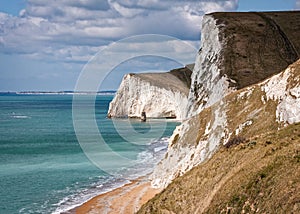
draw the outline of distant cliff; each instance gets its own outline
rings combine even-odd
[[[169,118],[183,119],[186,113],[186,111],[188,96],[191,80],[191,76],[193,65],[189,65],[183,68],[175,69],[165,73],[155,73],[129,74],[125,75],[119,88],[113,100],[110,104],[108,113],[108,117],[132,117],[130,118],[140,117],[142,112],[146,112],[147,117],[151,117],[160,118],[160,117]]]
[[[300,48],[300,42],[299,38],[300,34],[300,12],[275,12],[257,13],[251,12],[249,13],[215,13],[204,16],[202,30],[201,47],[198,53],[193,74],[188,106],[187,116],[191,116],[197,114],[205,108],[215,103],[227,94],[235,90],[240,89],[263,80],[272,75],[278,73],[294,62],[299,58]]]

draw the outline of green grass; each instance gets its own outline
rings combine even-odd
[[[222,12],[218,13],[213,13],[212,15],[222,27],[220,27],[220,39],[225,45],[221,53],[222,57],[221,75],[225,74],[230,78],[236,81],[236,83],[230,83],[232,87],[240,89],[263,80],[272,75],[280,72],[300,57],[300,42],[299,38],[300,26],[300,12],[287,11],[285,12],[279,12],[257,13],[250,12],[246,13],[226,13]]]

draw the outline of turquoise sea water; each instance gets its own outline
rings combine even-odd
[[[168,122],[166,128],[161,136],[145,135],[141,138],[137,133],[136,142],[144,141],[143,146],[128,142],[118,134],[114,127],[113,122],[120,125],[126,136],[126,120],[113,120],[106,118],[109,103],[113,96],[97,96],[95,112],[97,123],[104,139],[111,148],[129,157],[135,157],[138,164],[131,169],[120,169],[118,176],[111,176],[93,165],[85,155],[78,142],[73,128],[72,111],[72,95],[0,95],[0,210],[0,214],[25,213],[59,213],[75,206],[102,192],[110,190],[128,182],[128,176],[133,178],[148,172],[164,153],[167,146],[167,136],[170,136],[178,122]],[[157,129],[163,129],[165,122],[158,120],[152,120],[142,123],[137,120],[131,120],[131,124],[138,133],[147,133],[151,124]],[[130,140],[136,137],[131,133]]]

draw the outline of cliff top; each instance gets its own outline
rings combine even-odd
[[[174,69],[168,72],[160,73],[149,73],[131,74],[141,79],[150,83],[150,84],[161,88],[165,88],[169,90],[176,90],[188,95],[190,86],[191,84],[191,75],[192,73],[193,63],[182,68]]]
[[[219,38],[225,45],[221,54],[223,58],[221,69],[222,75],[225,74],[237,83],[231,82],[231,86],[236,87],[239,89],[256,83],[276,73],[278,73],[297,60],[300,56],[300,11],[289,11],[285,12],[224,12],[220,12],[208,14],[216,19],[219,30]]]

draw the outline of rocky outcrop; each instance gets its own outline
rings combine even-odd
[[[300,12],[269,12],[267,13],[215,13],[204,16],[202,30],[201,47],[198,53],[192,77],[192,81],[187,110],[187,116],[189,117],[200,112],[205,108],[217,102],[223,97],[231,92],[259,82],[274,74],[278,73],[294,62],[299,58],[300,46],[299,34],[300,24]]]
[[[114,98],[110,104],[108,113],[108,117],[132,117],[130,118],[140,117],[142,112],[146,113],[147,117],[162,118],[175,118],[180,120],[183,119],[186,113],[187,100],[191,78],[190,78],[192,71],[193,65],[185,66],[187,67],[172,70],[166,73],[155,73],[129,74],[125,75],[119,88]]]

